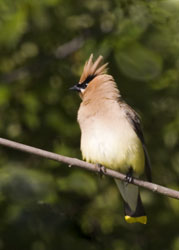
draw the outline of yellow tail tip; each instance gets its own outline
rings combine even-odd
[[[147,216],[133,217],[129,216],[125,216],[125,219],[127,223],[137,223],[146,224],[147,222]]]

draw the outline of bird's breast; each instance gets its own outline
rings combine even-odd
[[[126,119],[119,119],[113,118],[105,120],[94,116],[95,117],[90,117],[80,124],[82,134],[81,135],[81,149],[83,157],[86,161],[94,163],[98,163],[103,165],[109,168],[119,170],[125,173],[128,172],[129,167],[133,167],[134,171],[139,174],[143,173],[144,165],[144,154],[142,145],[134,130],[133,129]]]

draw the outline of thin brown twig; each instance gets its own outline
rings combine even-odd
[[[67,164],[70,166],[75,166],[91,171],[95,172],[99,172],[103,171],[104,175],[119,179],[123,181],[125,181],[126,176],[123,174],[113,170],[109,169],[100,168],[96,165],[88,163],[78,159],[64,156],[47,151],[37,148],[26,145],[9,140],[2,138],[0,138],[0,144],[4,146],[8,147],[25,152],[53,160]],[[160,185],[141,180],[137,179],[138,178],[133,178],[133,184],[134,184],[152,191],[172,198],[179,199],[179,191],[164,187]]]

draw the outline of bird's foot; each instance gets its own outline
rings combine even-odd
[[[130,168],[127,174],[126,175],[125,179],[126,183],[126,184],[134,182],[133,181],[133,170],[130,166]]]
[[[99,164],[95,164],[97,167],[99,171],[99,175],[101,179],[106,172],[106,169],[103,165]]]

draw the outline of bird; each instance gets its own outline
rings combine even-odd
[[[93,54],[91,54],[84,66],[79,82],[72,87],[70,89],[78,92],[81,99],[81,103],[78,112],[77,118],[81,132],[81,149],[83,160],[107,168],[118,171],[125,174],[127,182],[122,181],[116,178],[115,181],[120,192],[124,203],[124,218],[127,223],[136,223],[147,224],[147,217],[141,200],[139,187],[132,184],[132,178],[134,177],[139,178],[145,171],[148,181],[151,181],[151,166],[149,157],[144,139],[139,115],[124,101],[113,77],[108,72],[108,63],[102,64],[103,58],[101,55],[93,62]]]

